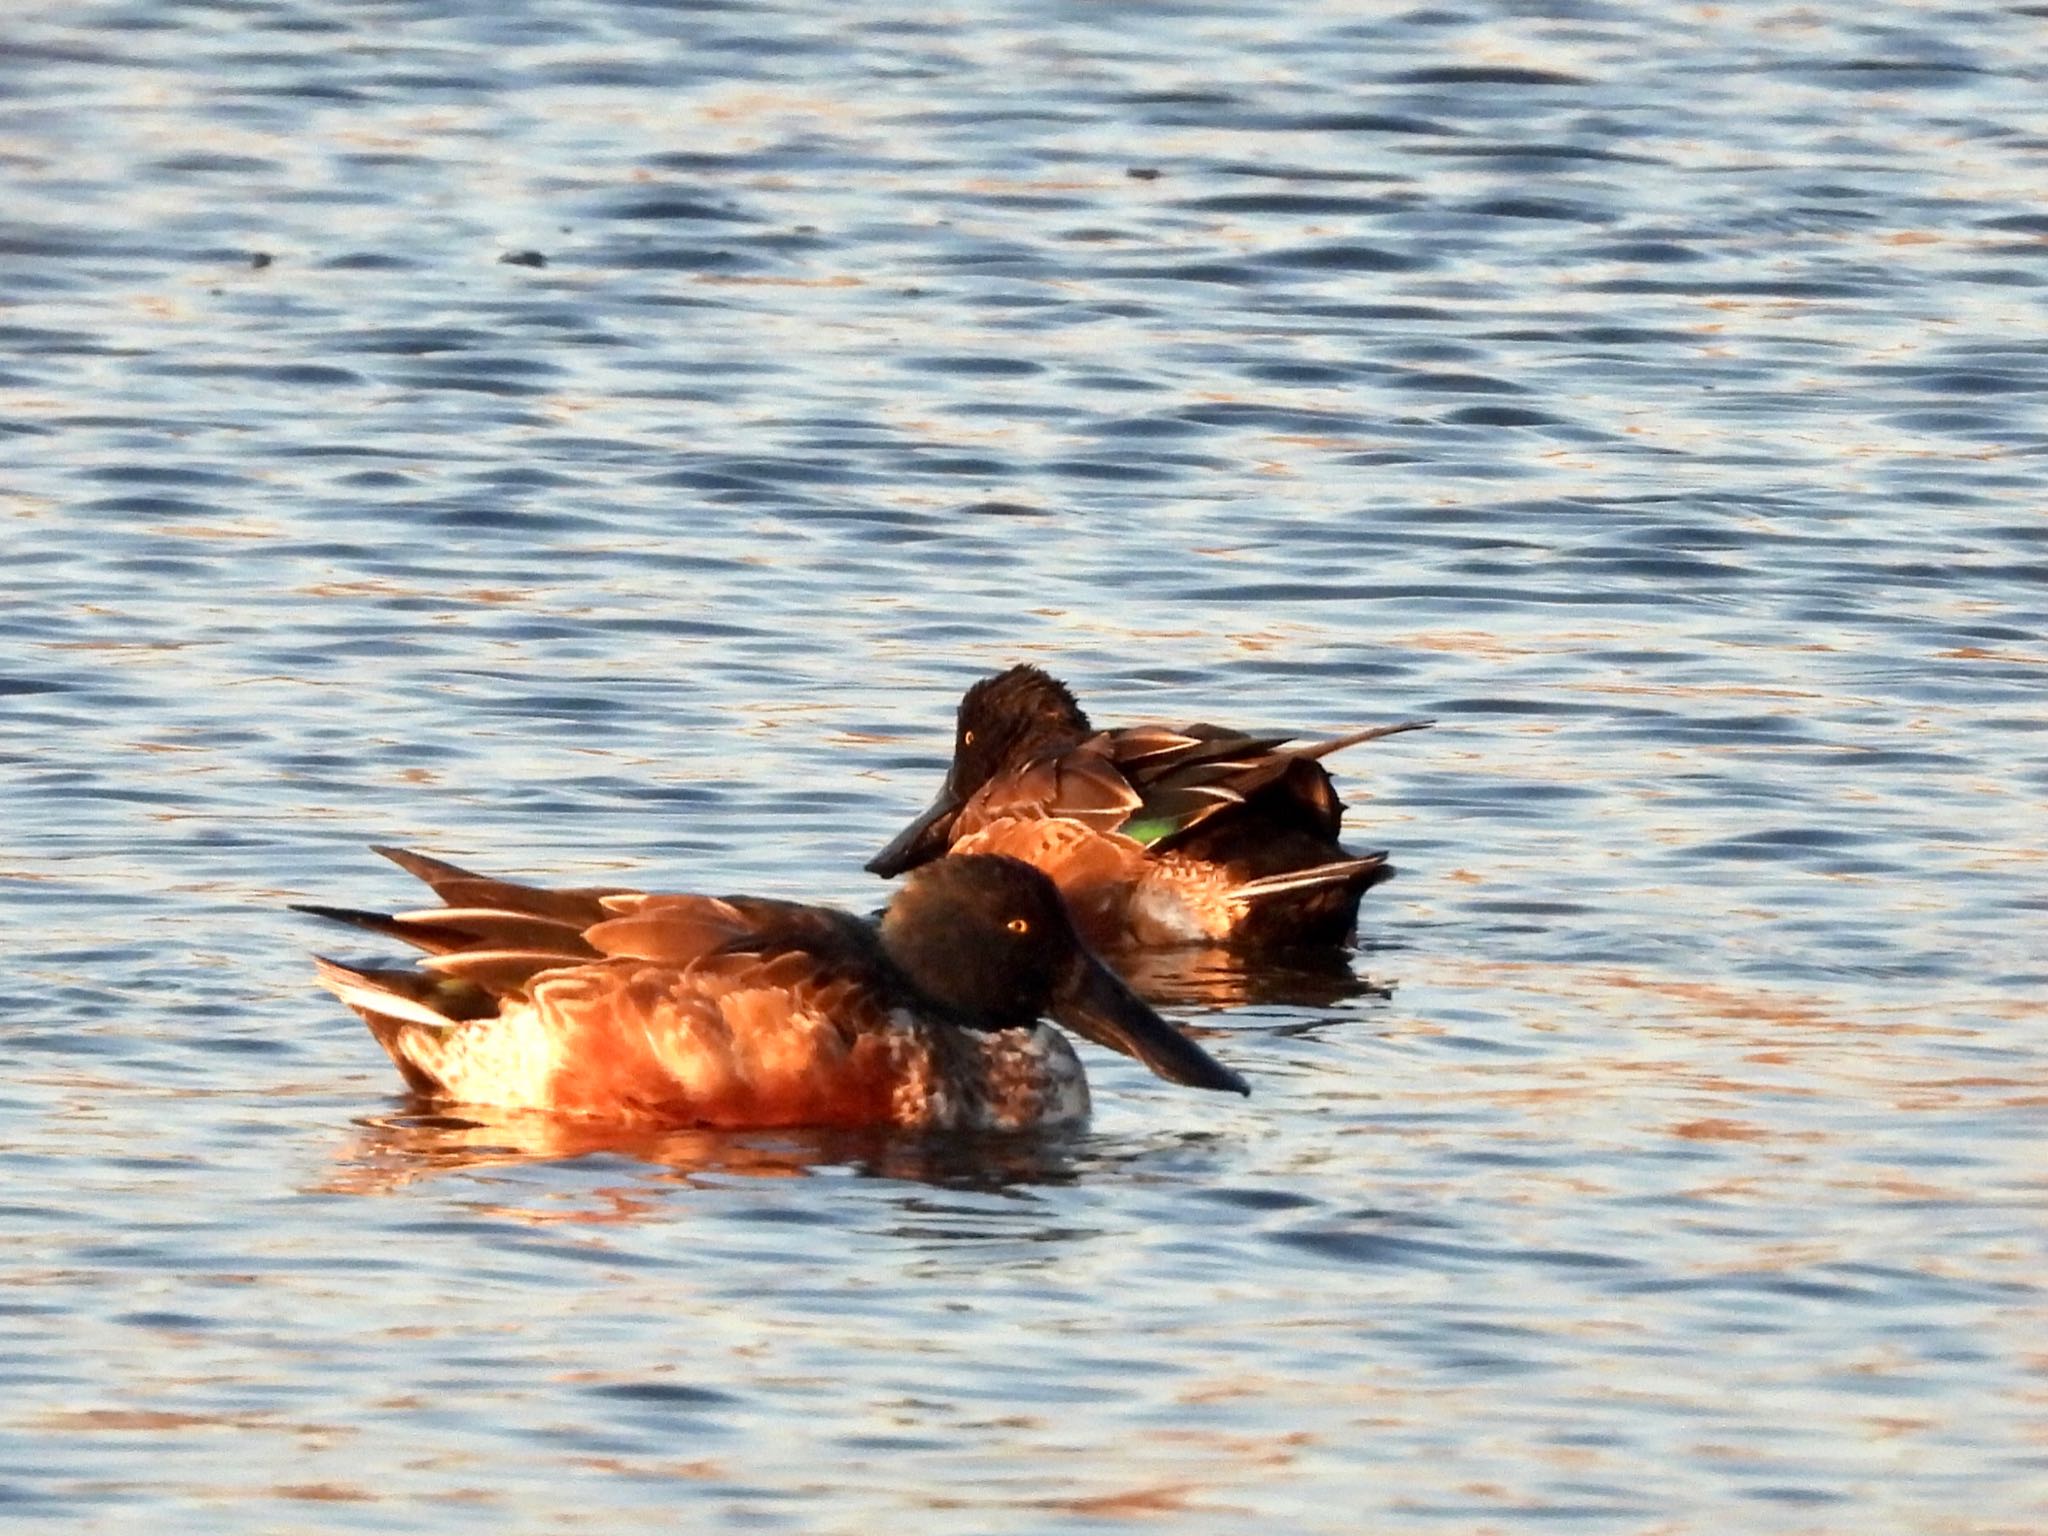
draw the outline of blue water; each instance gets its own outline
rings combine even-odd
[[[258,4],[14,4],[0,25],[0,921],[10,939],[0,993],[0,1519],[119,1532],[662,1530],[2023,1533],[2048,1528],[2047,1126],[2048,528],[2048,18],[2039,7],[1522,4],[875,8]],[[960,687],[1021,658],[1049,665],[1106,721],[1201,717],[1320,733],[1421,714],[1443,723],[1337,760],[1358,843],[1396,853],[1347,976],[1182,977],[1161,992],[1256,1089],[1245,1103],[1187,1093],[1091,1052],[1099,1113],[1085,1135],[997,1144],[785,1135],[616,1138],[423,1112],[357,1022],[311,985],[300,899],[384,906],[412,894],[363,844],[403,842],[513,875],[879,902],[860,865],[936,785]]]

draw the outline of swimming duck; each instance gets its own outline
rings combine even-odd
[[[1354,853],[1337,842],[1344,808],[1320,759],[1349,746],[1434,724],[1414,719],[1300,745],[1286,736],[1256,736],[1207,724],[1095,728],[1065,685],[1036,666],[1020,665],[974,683],[958,706],[953,762],[936,800],[865,866],[885,878],[908,871],[948,851],[1008,854],[1044,870],[1060,888],[1082,933],[1098,948],[1212,942],[1244,944],[1341,942],[1351,934],[1362,894],[1395,873],[1385,852]]]
[[[369,969],[316,958],[319,979],[364,1019],[412,1089],[434,1098],[603,1119],[637,1126],[1007,1128],[1080,1121],[1090,1108],[1083,1068],[1066,1036],[1041,1020],[1047,1014],[1082,1036],[1134,1057],[1171,1082],[1248,1093],[1246,1083],[1136,998],[1082,943],[1052,882],[1027,864],[994,854],[946,857],[924,867],[898,890],[878,923],[831,909],[760,898],[649,894],[623,888],[541,889],[486,877],[413,851],[375,849],[432,887],[444,905],[396,915],[308,904],[295,909],[406,942],[428,953],[418,969]]]

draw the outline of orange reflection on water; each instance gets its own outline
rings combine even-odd
[[[494,1206],[496,1214],[540,1224],[633,1222],[665,1209],[660,1192],[709,1180],[805,1178],[821,1171],[853,1171],[868,1177],[987,1189],[1022,1183],[1068,1182],[1073,1176],[1073,1143],[1061,1134],[1008,1133],[919,1135],[881,1129],[866,1131],[796,1129],[736,1132],[705,1129],[646,1130],[601,1121],[462,1105],[458,1110],[424,1109],[358,1121],[358,1135],[338,1154],[336,1171],[316,1186],[323,1193],[386,1195],[433,1177],[593,1157],[625,1158],[641,1166],[626,1185],[587,1191],[585,1203],[545,1208]]]
[[[1172,948],[1123,951],[1110,956],[1116,970],[1134,990],[1155,1006],[1220,1012],[1246,1006],[1285,1006],[1325,1008],[1359,996],[1390,997],[1391,987],[1358,972],[1356,957],[1343,949],[1321,948],[1249,955],[1223,946],[1181,946]]]

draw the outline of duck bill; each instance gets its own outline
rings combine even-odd
[[[944,854],[950,846],[952,827],[962,807],[962,800],[949,783],[940,792],[934,802],[864,866],[867,871],[886,878],[894,877]]]
[[[1237,1073],[1224,1066],[1139,999],[1100,960],[1083,951],[1053,1000],[1050,1012],[1059,1023],[1087,1039],[1138,1060],[1165,1080],[1193,1087],[1249,1094],[1249,1087]]]

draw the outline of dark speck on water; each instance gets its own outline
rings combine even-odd
[[[0,501],[8,568],[0,631],[7,1189],[0,1197],[0,1503],[89,1531],[1089,1531],[2022,1533],[2048,1527],[2042,1250],[2048,567],[2041,8],[1913,6],[952,7],[939,15],[788,3],[139,7],[22,0],[0,46]],[[1096,1118],[1058,1139],[616,1133],[410,1102],[367,1032],[314,987],[293,900],[393,900],[365,843],[401,843],[532,879],[798,896],[872,911],[887,894],[859,865],[932,794],[965,682],[1021,659],[1049,665],[1106,721],[1203,718],[1317,734],[1420,715],[1442,723],[1334,760],[1356,847],[1390,849],[1400,877],[1369,896],[1357,955],[1250,970],[1218,956],[1162,958],[1146,984],[1255,1088],[1221,1103],[1087,1047]]]

